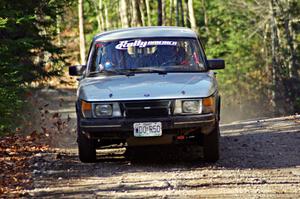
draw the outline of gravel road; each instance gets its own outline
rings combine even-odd
[[[126,159],[123,155],[125,148],[109,148],[96,151],[99,159],[97,163],[85,164],[78,160],[75,138],[74,89],[60,91],[52,90],[45,90],[41,92],[45,99],[38,102],[40,105],[49,104],[48,110],[52,116],[42,122],[48,122],[49,134],[49,142],[54,148],[54,152],[36,154],[32,166],[34,186],[25,196],[30,197],[59,198],[198,198],[233,198],[237,197],[252,198],[300,198],[300,116],[294,116],[239,122],[228,124],[223,124],[221,128],[221,159],[215,164],[209,164],[202,161],[198,156],[201,152],[201,148],[170,147],[146,148],[140,151],[140,158],[133,160]],[[56,110],[59,110],[59,118],[61,127],[54,123],[58,121]]]

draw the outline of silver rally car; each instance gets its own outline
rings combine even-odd
[[[128,150],[136,149],[141,146],[150,145],[183,144],[198,144],[203,145],[203,156],[206,161],[215,162],[219,157],[219,142],[220,98],[215,74],[212,70],[225,68],[224,60],[219,59],[207,60],[204,50],[196,33],[189,29],[178,27],[144,27],[117,30],[103,33],[95,36],[91,44],[86,65],[74,66],[69,67],[69,75],[80,76],[76,103],[79,157],[82,162],[96,162],[96,148],[107,145],[118,144],[124,144]]]

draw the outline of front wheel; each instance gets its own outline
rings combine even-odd
[[[83,134],[81,130],[78,133],[78,142],[79,158],[81,162],[87,163],[91,163],[96,161],[96,149],[94,140],[90,139],[89,139]]]
[[[208,162],[216,162],[219,158],[219,143],[220,133],[219,124],[217,123],[215,128],[214,129],[210,134],[206,135],[204,135],[203,140],[203,146],[204,160]]]

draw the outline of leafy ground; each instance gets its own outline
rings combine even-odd
[[[39,136],[35,133],[25,136],[18,135],[3,137],[0,140],[0,188],[0,194],[8,194],[14,192],[14,194],[9,196],[21,196],[25,189],[29,189],[32,185],[33,180],[32,177],[32,172],[30,167],[34,162],[34,158],[37,153],[44,153],[45,151],[49,151],[48,145],[43,144],[39,144],[36,142]]]
[[[64,101],[67,97],[65,93],[62,94],[51,88],[62,89],[68,90],[74,87],[75,80],[69,77],[68,79],[62,78],[52,78],[51,81],[45,82],[46,84],[45,89],[32,90],[32,92],[28,92],[27,99],[29,104],[24,113],[26,116],[27,121],[24,121],[22,126],[16,129],[16,133],[13,135],[0,137],[0,196],[14,197],[23,196],[26,190],[33,188],[33,181],[32,174],[34,165],[37,158],[43,154],[52,153],[57,139],[58,139],[61,134],[67,135],[67,132],[72,130],[67,126],[71,119],[69,115],[64,120],[57,111],[62,111]],[[48,98],[53,92],[56,93],[52,99]],[[52,106],[52,111],[48,108]]]

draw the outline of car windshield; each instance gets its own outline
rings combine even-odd
[[[202,52],[198,42],[196,39],[188,38],[137,38],[139,39],[122,40],[103,42],[96,42],[89,69],[89,73],[110,72],[122,72],[126,71],[137,72],[173,72],[201,72],[206,70],[204,65]]]

